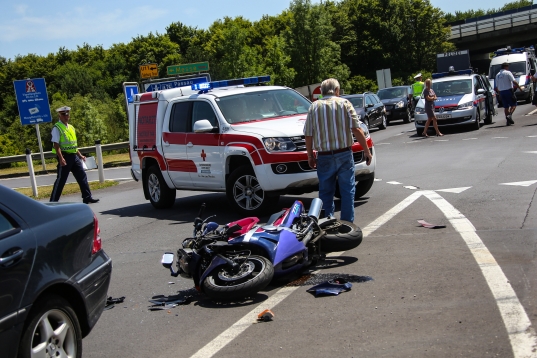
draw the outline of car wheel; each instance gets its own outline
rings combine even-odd
[[[382,115],[381,123],[379,125],[379,129],[383,130],[386,129],[387,125],[387,121],[386,116],[387,115],[383,114]]]
[[[155,208],[160,209],[168,208],[172,207],[175,201],[176,195],[176,189],[170,189],[164,180],[161,172],[158,166],[154,165],[149,168],[147,176],[147,180],[145,181],[146,189],[149,194],[149,198],[151,203]]]
[[[45,357],[82,357],[82,334],[78,318],[70,304],[64,299],[55,295],[51,295],[42,298],[35,304],[30,312],[19,347],[19,356],[25,358],[36,357],[40,356]]]
[[[410,123],[412,119],[412,114],[410,108],[407,107],[406,116],[403,120],[404,123]]]
[[[226,192],[228,199],[233,207],[240,213],[250,216],[257,216],[265,213],[268,209],[273,207],[279,201],[279,195],[272,195],[263,190],[256,176],[251,167],[245,165],[240,167],[233,171],[229,177],[227,184]]]
[[[480,112],[479,108],[476,108],[476,120],[474,124],[473,125],[473,129],[475,130],[479,130],[480,128]]]

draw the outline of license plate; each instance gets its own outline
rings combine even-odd
[[[447,119],[452,118],[452,115],[450,114],[437,114],[436,117],[438,119]]]

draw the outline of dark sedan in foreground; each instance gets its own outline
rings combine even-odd
[[[404,123],[410,123],[413,115],[413,108],[412,104],[413,100],[412,86],[397,86],[395,87],[385,88],[378,91],[377,94],[380,99],[384,104],[386,109],[386,115],[388,123],[394,120],[402,119]]]
[[[0,352],[2,357],[82,357],[82,338],[88,335],[102,313],[105,306],[112,268],[112,261],[102,249],[98,221],[92,210],[86,204],[72,203],[39,203],[0,184]]]

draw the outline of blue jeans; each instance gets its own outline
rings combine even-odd
[[[326,216],[333,216],[335,208],[334,205],[334,197],[336,186],[336,180],[339,185],[339,189],[341,196],[341,220],[353,222],[354,218],[354,208],[355,186],[354,165],[352,153],[350,150],[345,152],[332,155],[320,155],[317,159],[317,174],[319,182],[319,197],[322,201]]]

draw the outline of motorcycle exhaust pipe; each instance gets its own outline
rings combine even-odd
[[[314,198],[316,199],[313,199],[308,212],[308,216],[314,218],[316,222],[317,221],[318,221],[322,208],[323,204],[322,200],[318,198]]]

